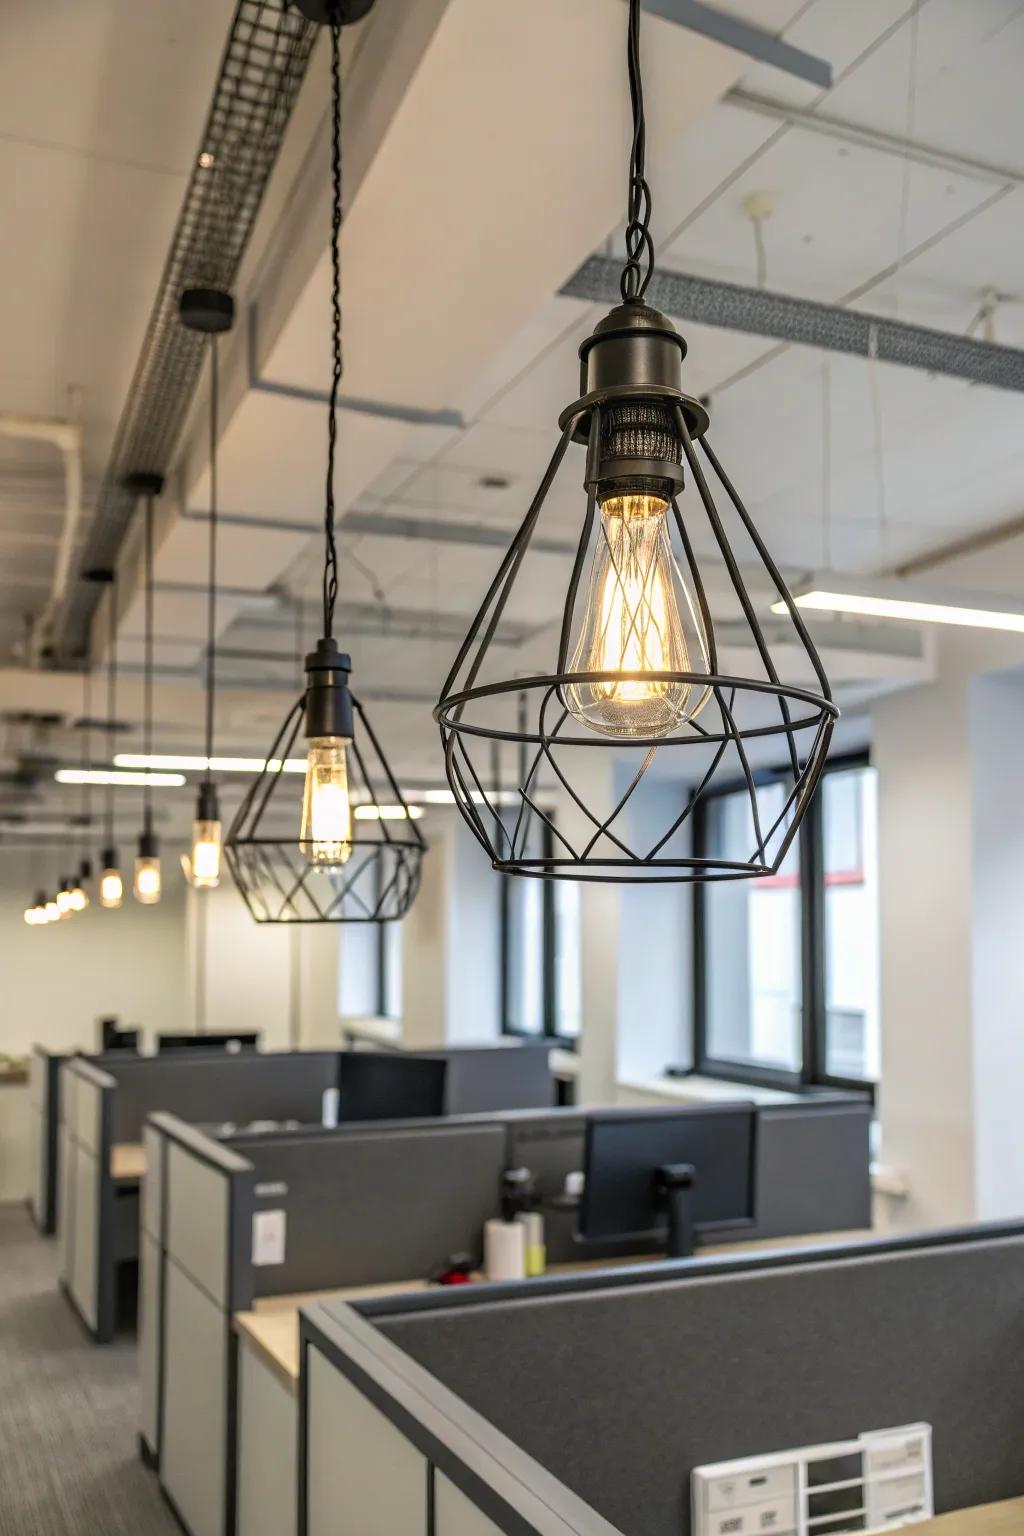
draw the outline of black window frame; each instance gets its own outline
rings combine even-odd
[[[560,1033],[558,1029],[557,985],[556,967],[557,963],[555,881],[548,879],[541,880],[542,902],[542,1004],[541,1009],[542,1029],[538,1032],[521,1029],[509,1018],[512,993],[510,939],[512,881],[520,877],[502,874],[500,900],[500,935],[499,1002],[502,1035],[529,1040],[548,1039],[565,1049],[575,1051],[578,1041],[576,1036]],[[542,856],[547,859],[555,856],[554,831],[546,819],[540,826]]]
[[[841,1076],[827,1071],[827,1031],[824,904],[824,781],[829,774],[872,766],[867,750],[838,755],[829,759],[798,833],[801,915],[801,966],[802,996],[801,1069],[795,1071],[718,1058],[708,1053],[707,981],[705,949],[707,885],[695,884],[693,914],[693,1072],[732,1082],[796,1091],[812,1087],[866,1093],[874,1103],[877,1084],[867,1079]],[[716,798],[747,789],[746,781],[740,780],[716,787],[701,797],[694,814],[694,844],[697,857],[707,856],[709,806]],[[771,769],[752,774],[756,788],[788,778],[786,769]]]

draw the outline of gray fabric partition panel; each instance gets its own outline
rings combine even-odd
[[[873,1106],[867,1101],[839,1102],[762,1107],[758,1114],[755,1229],[748,1235],[761,1238],[821,1232],[846,1232],[870,1229],[873,1220],[870,1178],[870,1132]]]
[[[104,1056],[103,1067],[116,1081],[113,1136],[115,1142],[138,1142],[147,1114],[160,1110],[193,1122],[247,1122],[258,1119],[317,1121],[321,1118],[323,1092],[338,1085],[339,1052],[243,1053],[236,1055],[190,1056],[187,1060],[171,1055],[151,1058]]]
[[[1024,1494],[1021,1430],[1024,1414],[1024,1238],[1018,1236],[816,1262],[807,1258],[788,1266],[523,1301],[510,1301],[374,1319],[380,1330],[629,1536],[688,1536],[690,1472],[697,1465],[852,1436],[864,1431],[919,1420],[933,1425],[935,1499],[939,1512]]]
[[[387,1130],[348,1130],[328,1139],[247,1138],[239,1148],[255,1169],[256,1211],[284,1210],[286,1238],[284,1262],[254,1268],[256,1296],[424,1277],[440,1262],[459,1251],[480,1255],[483,1223],[498,1212],[506,1149],[506,1127],[499,1121],[492,1124],[447,1125],[443,1122],[409,1129],[392,1125]]]
[[[546,1109],[555,1105],[555,1082],[549,1064],[550,1050],[541,1046],[527,1044],[523,1045],[454,1049],[447,1053],[446,1110],[450,1115],[483,1113],[515,1109]]]

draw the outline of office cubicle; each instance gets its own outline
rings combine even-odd
[[[211,1138],[160,1114],[147,1123],[147,1188],[143,1222],[142,1449],[192,1536],[287,1534],[295,1529],[287,1492],[292,1483],[298,1341],[297,1305],[288,1298],[373,1285],[418,1287],[437,1264],[459,1251],[479,1256],[483,1222],[498,1211],[502,1170],[511,1166],[529,1166],[545,1204],[549,1263],[579,1263],[575,1211],[556,1205],[568,1174],[583,1167],[585,1115],[571,1109],[417,1122],[353,1124],[337,1128]],[[755,1223],[743,1236],[763,1242],[781,1228],[795,1235],[869,1226],[868,1104],[838,1096],[831,1104],[765,1109],[758,1115]],[[293,1343],[277,1358],[259,1347],[259,1312],[291,1330]],[[808,1196],[822,1165],[833,1169],[827,1199]],[[192,1226],[176,1229],[170,1213],[189,1210]],[[214,1277],[196,1267],[214,1253]],[[205,1235],[198,1255],[194,1245],[195,1224]],[[584,1259],[594,1263],[602,1250],[588,1247]]]
[[[30,1191],[28,1203],[33,1220],[42,1233],[50,1235],[56,1232],[58,1176],[57,1172],[60,1076],[60,1067],[65,1058],[63,1054],[49,1052],[39,1045],[33,1045],[29,1066],[30,1090]]]
[[[1024,1225],[1012,1224],[798,1250],[708,1258],[531,1282],[529,1296],[507,1287],[355,1303],[315,1302],[301,1314],[302,1351],[299,1534],[313,1536],[424,1529],[442,1536],[691,1536],[690,1476],[695,1466],[858,1436],[862,1432],[918,1421],[932,1425],[935,1509],[943,1513],[1024,1494],[1019,1425],[1024,1421],[1024,1379],[1018,1360],[1024,1337]]]
[[[146,1058],[115,1052],[99,1058],[71,1057],[61,1063],[57,1141],[59,1274],[65,1292],[98,1342],[110,1341],[117,1329],[119,1281],[139,1258],[139,1191],[145,1164],[141,1129],[149,1111],[164,1108],[190,1119],[249,1122],[259,1120],[318,1122],[325,1090],[338,1084],[339,1052],[209,1054],[181,1052],[166,1057]]]

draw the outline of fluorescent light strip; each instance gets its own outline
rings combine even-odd
[[[261,758],[227,756],[215,757],[208,759],[204,756],[161,754],[143,754],[119,753],[114,756],[114,765],[119,768],[169,770],[181,772],[234,772],[256,774],[268,767],[270,771],[277,772],[281,767],[281,759],[272,759],[268,762]],[[306,757],[284,760],[283,771],[287,773],[306,773]]]
[[[91,784],[121,786],[143,786],[175,788],[184,787],[187,781],[182,773],[137,772],[99,769],[62,768],[55,771],[54,777],[57,783],[73,785]]]
[[[817,589],[793,598],[796,606],[805,610],[840,613],[867,617],[1024,633],[1024,614],[974,608],[946,604],[859,594],[849,594]],[[784,615],[789,611],[782,601],[772,604],[772,613]]]

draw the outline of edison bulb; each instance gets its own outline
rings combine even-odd
[[[79,880],[70,891],[70,897],[71,911],[75,913],[85,910],[89,903],[89,898],[82,884]]]
[[[335,736],[309,738],[300,836],[303,852],[311,864],[334,866],[345,864],[351,855],[351,810],[349,798],[346,754],[347,738]]]
[[[219,820],[196,820],[193,824],[190,876],[193,886],[199,888],[213,888],[219,884],[221,859],[222,828]]]
[[[60,912],[56,901],[53,897],[49,897],[46,901],[44,909],[46,923],[51,923],[59,921],[60,917]]]
[[[71,892],[66,882],[57,892],[56,897],[56,903],[59,916],[62,918],[70,917],[73,907]]]
[[[122,905],[124,892],[122,876],[116,867],[111,866],[103,869],[100,879],[100,906],[110,909],[118,908]]]
[[[152,856],[140,856],[135,859],[133,893],[136,900],[142,904],[156,904],[161,898],[162,886],[160,858]]]
[[[39,924],[40,920],[38,909],[34,906],[25,909],[23,914],[24,920],[27,925],[34,926]]]
[[[698,714],[711,690],[697,681],[677,681],[655,675],[667,673],[709,674],[711,669],[705,627],[672,551],[667,522],[668,503],[657,495],[627,494],[608,497],[601,506],[601,528],[588,582],[583,621],[569,670],[579,673],[641,674],[568,685],[563,699],[572,716],[588,727],[614,737],[659,737]]]

